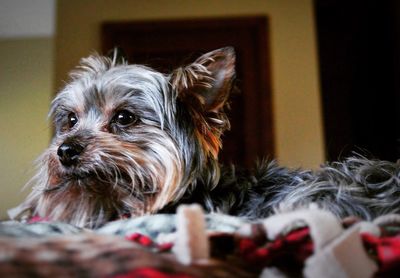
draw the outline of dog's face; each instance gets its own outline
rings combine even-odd
[[[223,110],[232,85],[235,58],[232,48],[224,48],[203,55],[191,65],[177,69],[169,75],[163,74],[146,67],[137,65],[118,64],[115,58],[92,56],[82,60],[80,67],[71,74],[72,80],[56,97],[52,103],[50,115],[55,127],[55,135],[50,146],[42,156],[33,191],[23,205],[31,207],[34,214],[54,220],[66,221],[76,225],[92,227],[125,215],[136,216],[156,212],[169,203],[177,201],[190,186],[194,186],[197,179],[210,179],[217,183],[219,173],[217,163],[221,134],[230,125]]]

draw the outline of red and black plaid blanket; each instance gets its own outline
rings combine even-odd
[[[355,218],[337,219],[329,213],[315,208],[277,215],[255,223],[249,223],[241,219],[217,214],[204,215],[198,207],[184,207],[175,215],[156,215],[112,222],[97,230],[80,229],[67,224],[40,220],[30,223],[4,222],[0,224],[0,277],[158,277],[162,278],[205,277],[382,277],[397,277],[400,272],[400,215],[388,215],[377,219],[373,222],[362,222]]]

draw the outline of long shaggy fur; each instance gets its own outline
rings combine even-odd
[[[187,203],[199,202],[210,211],[219,211],[248,218],[253,220],[266,217],[277,212],[288,211],[308,206],[313,203],[324,209],[329,210],[339,217],[354,216],[369,220],[373,219],[381,215],[400,212],[400,164],[377,160],[371,160],[361,156],[347,158],[344,162],[335,162],[326,164],[316,171],[282,168],[274,161],[264,161],[258,164],[253,171],[239,172],[233,167],[224,169],[219,185],[213,190],[204,190],[205,187],[199,186],[192,192],[188,192],[181,201]]]
[[[20,206],[21,210],[29,209],[30,214],[86,227],[96,227],[116,218],[128,216],[133,217],[151,213],[174,211],[180,203],[201,203],[206,210],[231,214],[253,219],[265,217],[277,211],[289,210],[315,203],[341,217],[352,215],[368,219],[387,213],[399,212],[399,164],[367,159],[360,156],[325,165],[316,171],[308,171],[289,169],[279,166],[273,161],[262,161],[251,171],[240,171],[232,167],[220,167],[217,159],[221,144],[221,134],[230,126],[225,111],[235,75],[235,56],[232,48],[223,48],[203,55],[192,64],[179,68],[167,75],[139,65],[129,65],[115,55],[111,58],[94,55],[82,60],[80,65],[71,75],[71,80],[52,102],[50,113],[56,132],[51,144],[38,161],[38,171],[31,183],[33,191]],[[79,152],[66,163],[59,151],[65,146],[79,146]],[[126,123],[118,121],[118,117],[128,115],[130,120]]]

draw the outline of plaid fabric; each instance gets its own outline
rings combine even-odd
[[[172,251],[174,245],[172,240],[176,230],[171,223],[172,216],[163,215],[112,223],[100,231],[92,231],[77,229],[64,223],[34,223],[30,224],[10,223],[0,224],[0,273],[0,277],[143,277],[170,278],[203,277],[258,277],[265,267],[277,269],[284,275],[302,277],[304,264],[314,253],[314,244],[308,227],[295,226],[290,230],[285,231],[273,240],[266,237],[268,228],[258,223],[250,224],[227,217],[226,221],[219,215],[214,220],[210,220],[213,216],[208,216],[207,225],[211,259],[204,262],[185,265],[177,261]],[[400,270],[400,224],[381,226],[381,236],[365,233],[360,234],[366,251],[379,267],[376,277],[397,276]],[[165,232],[167,236],[172,235],[171,241],[160,240],[160,234],[156,230]],[[351,223],[344,221],[343,228],[348,229],[357,224],[357,220]],[[249,232],[245,234],[239,230],[244,225],[250,226]],[[221,230],[216,224],[221,221]],[[154,223],[155,219],[163,221]],[[167,222],[170,226],[162,226]]]
[[[298,271],[302,269],[305,261],[309,256],[313,254],[313,243],[310,237],[308,228],[303,228],[290,232],[287,236],[282,236],[271,242],[267,241],[261,243],[251,239],[240,239],[238,244],[239,254],[243,259],[252,264],[263,266],[278,266],[282,268],[293,270],[297,269]]]
[[[112,278],[191,278],[194,277],[186,274],[172,274],[166,273],[156,269],[150,268],[139,268],[124,274],[116,275]]]
[[[367,234],[363,234],[362,237],[365,246],[369,252],[374,258],[378,263],[379,267],[378,276],[395,277],[399,275],[400,271],[400,233],[392,237],[382,237],[380,238],[373,235]]]

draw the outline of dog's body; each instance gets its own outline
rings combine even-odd
[[[277,166],[274,162],[261,162],[253,173],[236,173],[233,167],[221,169],[217,160],[223,131],[229,128],[229,122],[224,111],[234,78],[235,55],[232,48],[224,48],[205,54],[190,65],[177,69],[168,76],[143,66],[119,63],[116,57],[111,58],[92,56],[83,60],[79,69],[72,74],[72,80],[57,96],[52,104],[50,115],[54,122],[56,133],[50,146],[41,157],[38,174],[33,180],[33,191],[19,208],[30,209],[31,214],[71,223],[80,226],[93,227],[101,225],[110,220],[125,216],[139,216],[143,214],[172,211],[179,203],[196,202],[202,204],[207,211],[217,211],[255,219],[270,215],[275,209],[288,210],[314,202],[340,216],[354,215],[369,219],[383,213],[399,211],[400,166],[391,162],[372,161],[361,158],[352,158],[343,163],[336,163],[322,167],[318,172],[291,170]]]

